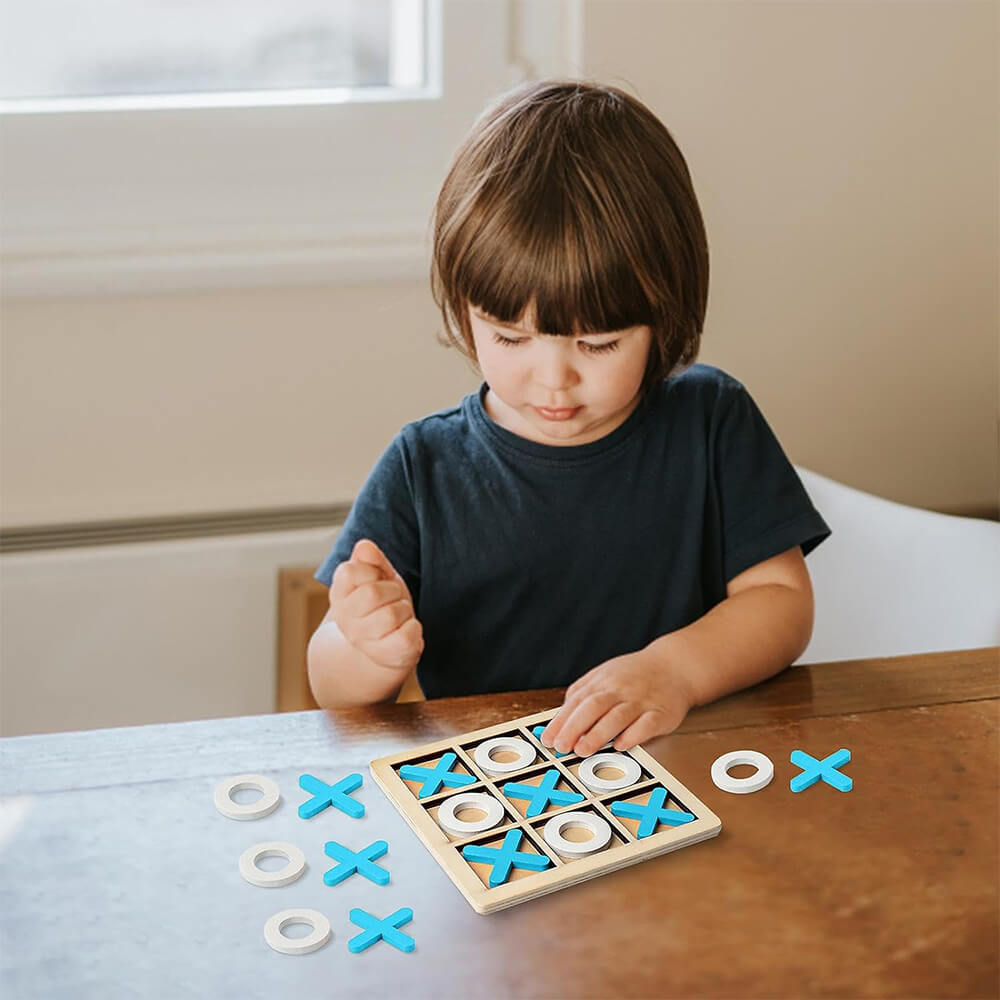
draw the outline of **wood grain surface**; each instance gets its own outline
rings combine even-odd
[[[646,750],[697,794],[723,821],[719,837],[491,915],[477,916],[368,776],[369,760],[559,705],[562,691],[551,690],[384,706],[333,713],[312,712],[0,740],[0,995],[7,997],[383,997],[994,997],[998,995],[997,783],[1000,650],[990,649],[796,667],[759,686],[692,713],[678,732],[646,744]],[[250,823],[226,820],[212,807],[212,790],[224,777],[249,772],[264,773],[279,783],[283,802],[272,815]],[[274,912],[295,906],[316,908],[330,919],[334,936],[324,948],[301,957],[278,955],[263,943],[263,925]],[[250,886],[238,874],[237,858],[248,846],[280,839],[301,846],[309,864],[300,881],[274,890]],[[366,777],[355,797],[367,807],[361,820],[328,809],[307,822],[297,817],[299,775],[308,772],[331,782],[355,770]],[[332,839],[358,850],[378,839],[388,840],[389,885],[377,886],[356,875],[333,887],[323,885],[324,843]],[[733,749],[759,749],[775,762],[775,781],[756,795],[729,795],[713,786],[708,772],[716,756]],[[405,905],[413,908],[411,955],[381,942],[358,956],[348,952],[352,906],[383,916]],[[853,791],[841,794],[822,782],[797,795],[790,791],[792,749],[823,757],[841,747],[850,748]]]

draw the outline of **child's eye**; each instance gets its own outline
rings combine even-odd
[[[587,352],[593,354],[598,354],[612,351],[618,349],[620,341],[614,341],[608,342],[601,344],[594,344],[582,341],[580,343]]]
[[[600,344],[596,344],[584,341],[579,341],[580,345],[585,352],[591,354],[600,354],[610,352],[618,349],[620,343],[618,340]],[[525,342],[528,338],[509,338],[493,330],[493,338],[496,343],[505,346],[516,346]]]
[[[493,333],[494,341],[499,344],[507,346],[515,346],[524,342],[525,338],[512,339],[506,337],[495,331]]]

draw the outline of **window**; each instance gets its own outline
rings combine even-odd
[[[141,29],[128,27],[126,12],[137,0],[104,0],[100,5],[61,3],[73,16],[55,17],[56,0],[8,3],[2,35],[26,56],[3,69],[0,109],[0,267],[4,294],[45,294],[350,281],[426,274],[428,226],[433,200],[455,146],[488,99],[529,75],[576,72],[579,31],[578,0],[350,0],[283,5],[233,0],[145,0],[150,11],[165,8],[171,16],[160,26],[145,12]],[[18,41],[12,10],[36,6],[67,44],[74,36],[87,58],[38,58],[27,41]],[[235,29],[218,45],[198,49],[197,37],[224,32],[206,20],[208,7],[226,12]],[[94,47],[90,37],[105,36],[96,12],[103,9],[120,22],[120,34]],[[127,55],[150,50],[151,38],[162,44],[159,60]],[[349,28],[336,36],[334,11]]]
[[[426,0],[304,0],[278,5],[269,0],[143,0],[90,0],[85,6],[71,0],[32,0],[31,4],[8,0],[10,7],[0,39],[0,97],[13,102],[14,109],[57,110],[57,105],[99,109],[103,99],[161,96],[167,106],[185,95],[205,107],[225,96],[258,102],[281,91],[287,104],[290,92],[383,87],[402,91],[426,86],[425,42],[427,5]]]

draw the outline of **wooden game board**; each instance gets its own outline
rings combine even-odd
[[[553,709],[372,761],[369,768],[375,780],[478,914],[487,914],[718,835],[722,821],[640,746],[624,753],[639,764],[642,774],[638,781],[619,791],[597,792],[587,787],[576,773],[584,760],[574,753],[561,756],[542,745],[532,728],[547,723],[557,712]],[[546,842],[542,830],[550,818],[571,810],[595,813],[609,824],[613,835],[607,847],[584,858],[565,858]],[[502,803],[503,819],[485,832],[462,836],[444,830],[435,817],[448,798],[468,792],[485,792]],[[467,844],[498,849],[509,831],[518,829],[522,835],[517,851],[549,857],[549,868],[538,871],[513,867],[504,883],[490,888],[489,881],[493,866],[468,860],[460,853]],[[538,752],[535,762],[502,777],[492,776],[476,765],[474,749],[485,740],[502,736],[520,737]],[[535,817],[527,817],[525,800],[504,796],[502,788],[509,782],[539,785],[547,771],[558,770],[558,789],[584,795],[583,802],[549,807]],[[693,814],[694,819],[679,825],[658,824],[653,833],[638,839],[639,820],[612,814],[611,805],[614,801],[645,804],[658,787],[666,788],[665,808]],[[449,751],[457,756],[450,772],[469,776],[473,781],[462,787],[444,787],[422,799],[418,797],[425,783],[400,777],[400,768],[410,764],[432,769]],[[492,759],[502,761],[500,753]]]

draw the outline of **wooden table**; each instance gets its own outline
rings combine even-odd
[[[772,681],[693,713],[676,734],[646,744],[648,750],[722,818],[719,837],[489,916],[477,916],[374,784],[366,766],[376,757],[553,707],[562,693],[550,690],[323,713],[311,712],[0,740],[0,969],[0,995],[7,997],[466,997],[996,997],[998,992],[998,649],[795,667]],[[261,935],[268,916],[295,905],[315,908],[329,916],[335,936],[318,952],[295,958],[270,951]],[[212,791],[222,778],[246,772],[264,773],[279,782],[283,802],[272,816],[250,823],[226,820],[213,808]],[[288,840],[304,849],[309,867],[299,882],[275,890],[252,887],[239,876],[236,859],[246,847],[264,840]],[[366,776],[357,797],[368,809],[359,821],[329,809],[308,822],[297,818],[300,773],[336,779],[354,770]],[[391,883],[381,888],[357,875],[332,888],[323,885],[324,843],[334,838],[357,848],[386,838]],[[724,794],[709,779],[711,762],[725,751],[752,748],[766,753],[776,765],[773,784],[755,795]],[[354,905],[382,916],[409,905],[416,950],[407,955],[382,942],[357,956],[347,950]],[[854,790],[844,794],[822,783],[793,795],[789,754],[796,747],[819,757],[849,747]]]

